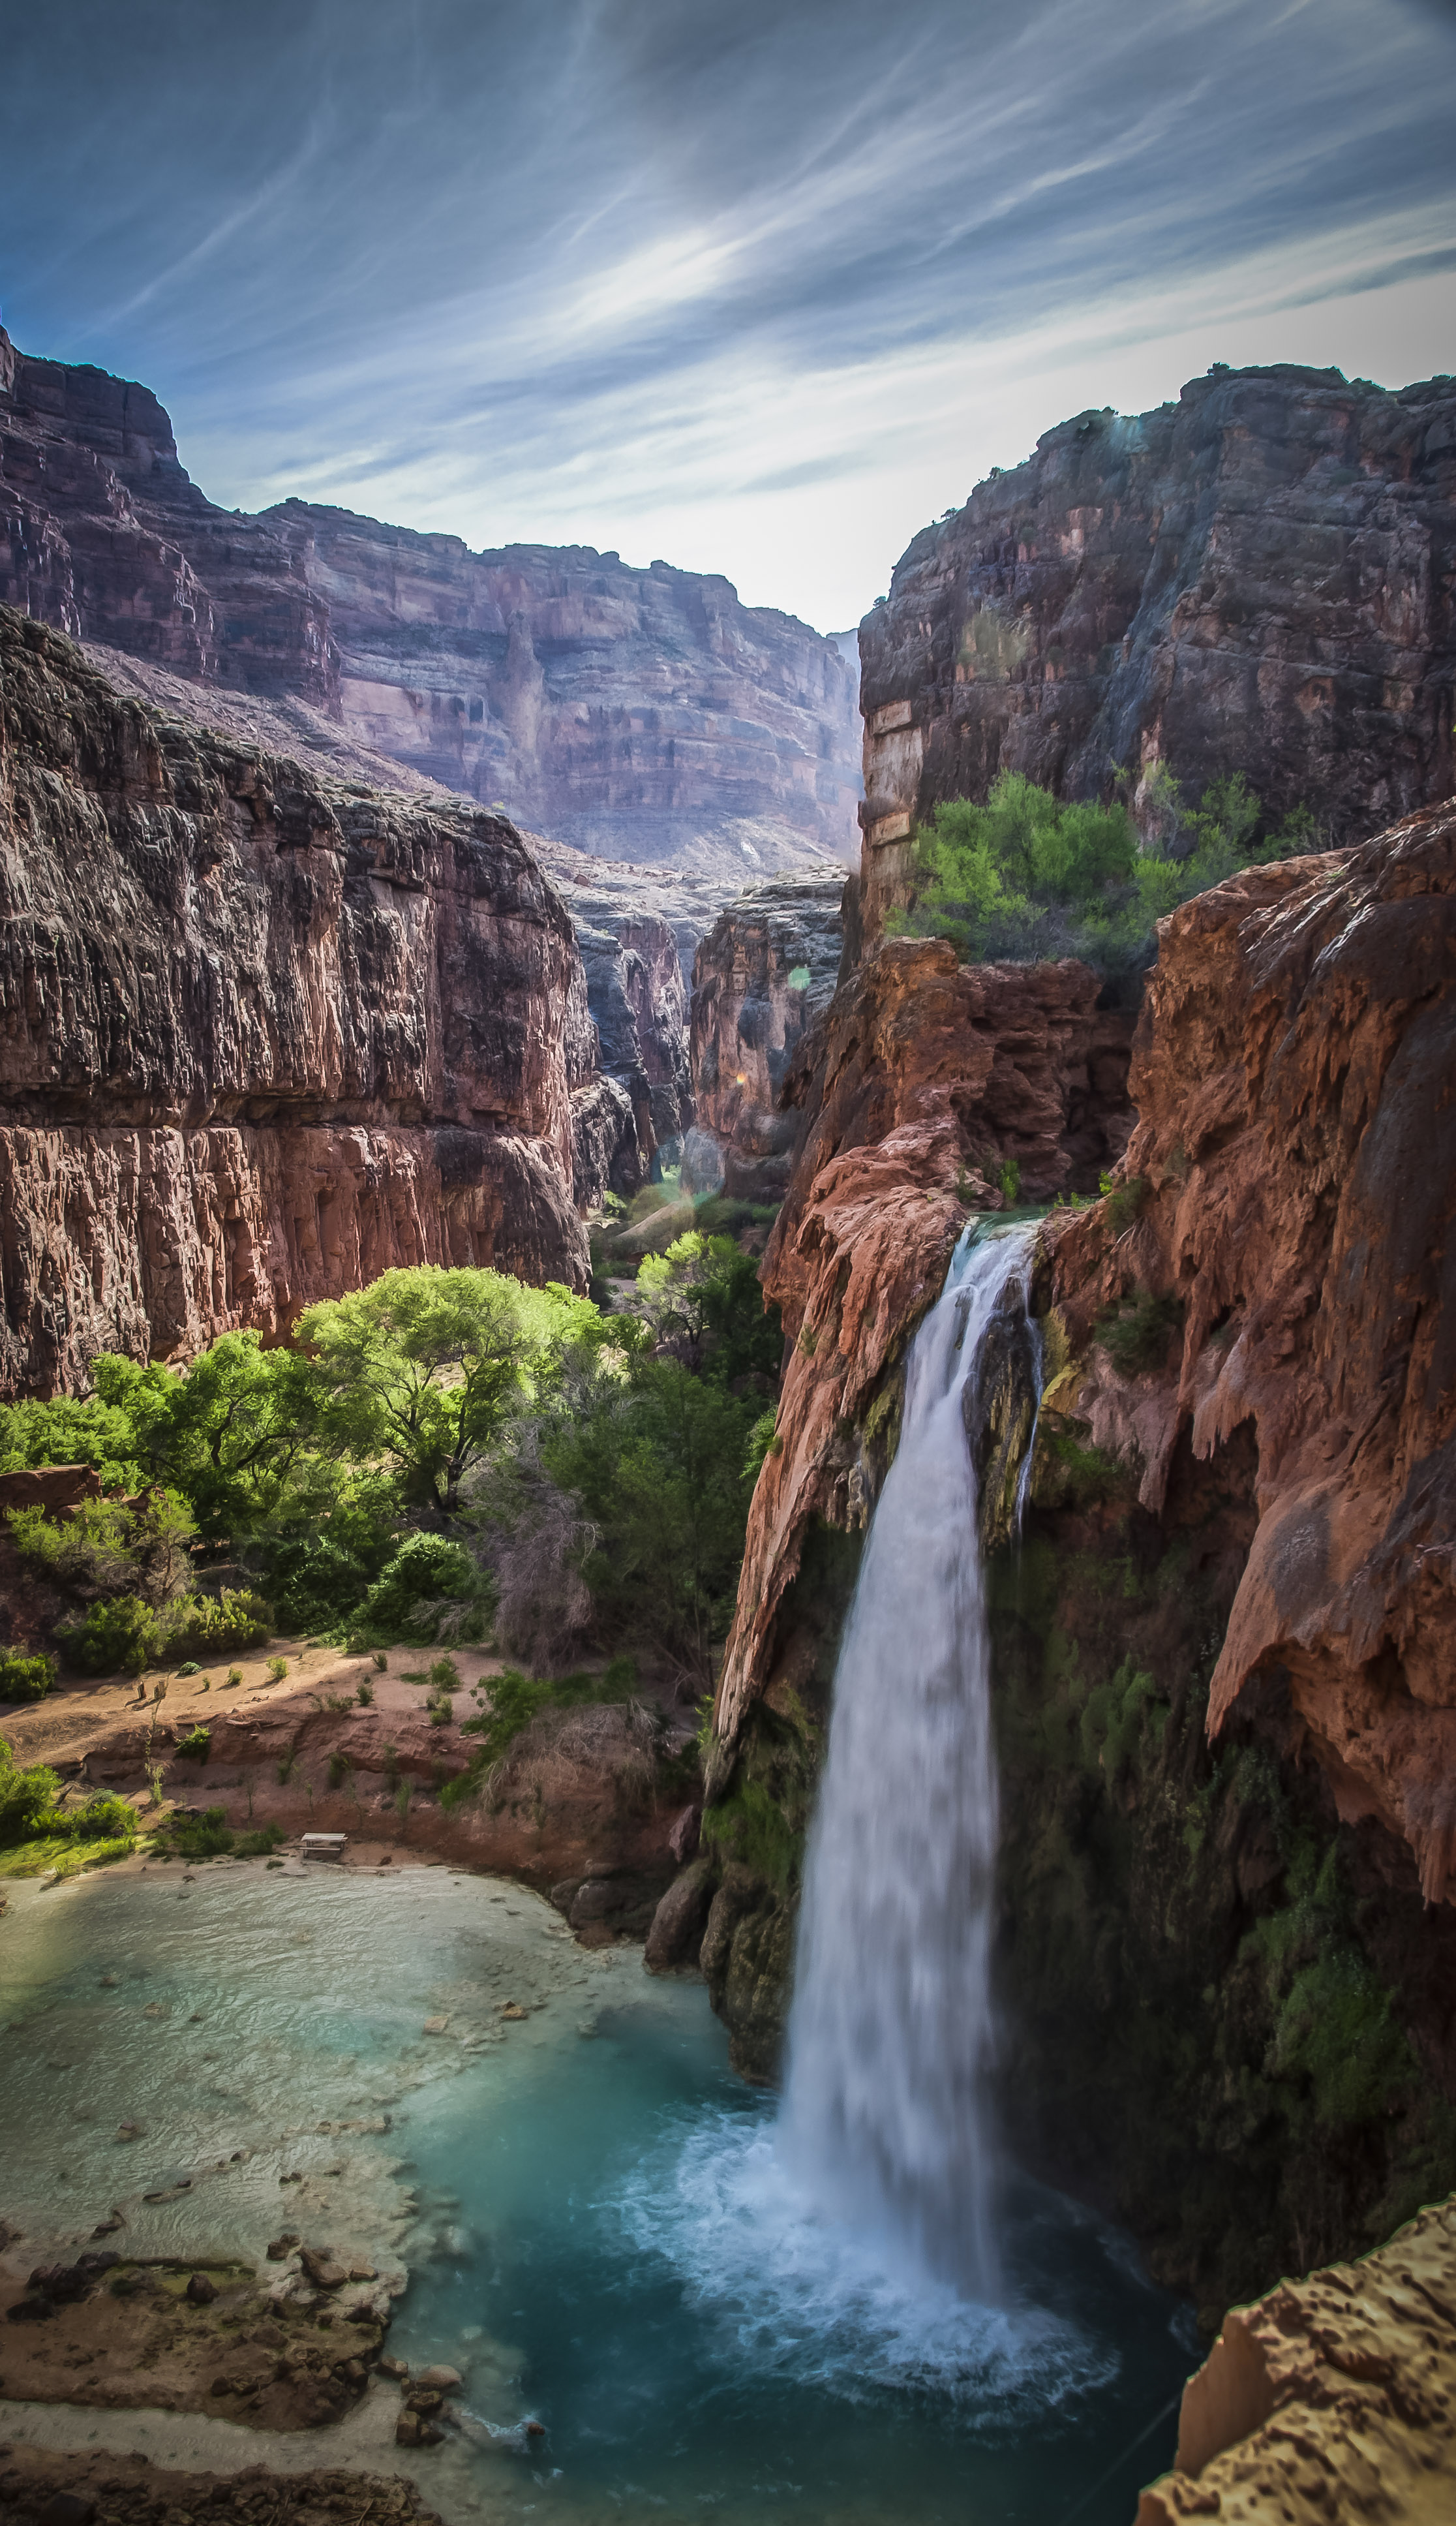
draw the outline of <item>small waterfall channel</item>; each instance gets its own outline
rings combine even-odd
[[[1027,1330],[1033,1227],[961,1239],[941,1296],[916,1335],[909,1356],[901,1440],[872,1522],[835,1676],[828,1752],[806,1865],[779,2142],[783,2162],[828,2216],[871,2236],[909,2279],[917,2268],[975,2299],[994,2303],[1002,2287],[993,2205],[996,2158],[983,2095],[993,2031],[988,1965],[999,1817],[977,1479],[969,1431],[988,1357]]]

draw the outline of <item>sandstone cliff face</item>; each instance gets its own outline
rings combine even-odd
[[[1456,385],[1442,378],[1393,393],[1330,373],[1283,367],[1208,375],[1185,385],[1178,402],[1134,418],[1091,412],[1045,433],[1029,461],[979,485],[962,511],[917,536],[896,568],[889,598],[862,624],[869,932],[904,882],[909,822],[952,795],[981,797],[1000,769],[1016,769],[1071,797],[1104,793],[1114,766],[1140,777],[1166,762],[1196,798],[1211,778],[1240,768],[1276,815],[1305,801],[1337,844],[1450,792],[1456,661]]]
[[[97,1348],[183,1356],[231,1326],[281,1335],[310,1298],[341,1292],[401,1262],[480,1263],[584,1285],[586,1243],[573,1204],[573,1092],[588,1086],[596,1050],[567,913],[516,832],[500,819],[306,780],[293,765],[121,700],[64,638],[0,611],[0,880],[6,919],[0,961],[0,1382],[6,1391],[75,1383]]]
[[[842,885],[838,881],[782,879],[752,887],[724,912],[698,949],[694,965],[690,1025],[690,1067],[697,1123],[724,1144],[724,1192],[769,1205],[787,1190],[796,1127],[793,1114],[778,1111],[778,1098],[792,1056],[808,1026],[826,1010],[837,983],[843,945]]]
[[[1428,1909],[1421,1893],[1449,1888],[1451,1505],[1449,936],[1453,813],[1435,810],[1354,851],[1246,874],[1165,922],[1130,1079],[1139,1117],[1115,1199],[1055,1215],[1043,1232],[1035,1284],[1048,1368],[1021,1545],[991,1548],[987,1571],[1003,1823],[996,1958],[1002,2028],[998,2085],[1021,2160],[1130,2223],[1159,2278],[1193,2295],[1207,2326],[1285,2270],[1367,2247],[1454,2179],[1456,1905]],[[709,1782],[717,1874],[701,1962],[742,2066],[773,2075],[790,1972],[797,1876],[861,1532],[896,1444],[905,1339],[938,1288],[967,1198],[993,1206],[997,1160],[1015,1147],[1028,1190],[1055,1185],[1074,1118],[1068,1070],[1105,1156],[1128,1125],[1092,987],[1080,1001],[1064,968],[957,971],[947,947],[898,940],[874,949],[800,1049],[783,1091],[805,1111],[794,1178],[764,1270],[792,1340],[771,1455],[757,1486]],[[990,1398],[981,1519],[1030,1423],[1009,1353]],[[766,1877],[749,1828],[767,1797],[785,1825],[783,1866]]]
[[[1135,2526],[1175,2526],[1183,2519],[1218,2516],[1235,2526],[1320,2526],[1330,2518],[1391,2526],[1424,2526],[1456,2510],[1456,2202],[1446,2200],[1425,2210],[1382,2248],[1358,2260],[1281,2284],[1257,2303],[1231,2310],[1211,2354],[1183,2392],[1177,2469],[1142,2492]]]
[[[1130,1082],[1139,1118],[1126,1166],[1146,1198],[1135,1225],[1117,1231],[1104,1208],[1054,1233],[1054,1284],[1077,1342],[1085,1340],[1097,1309],[1138,1289],[1177,1303],[1183,1316],[1178,1367],[1123,1380],[1097,1350],[1073,1405],[1100,1445],[1136,1458],[1143,1504],[1157,1514],[1180,1435],[1204,1460],[1245,1429],[1256,1441],[1258,1524],[1214,1678],[1208,1725],[1215,1736],[1273,1681],[1287,1692],[1346,1822],[1372,1815],[1412,1847],[1428,1900],[1456,1893],[1456,806],[1414,817],[1353,852],[1246,873],[1164,921]]]
[[[293,500],[259,517],[231,515],[212,505],[182,471],[168,416],[148,389],[89,369],[25,358],[0,332],[0,603],[187,677],[266,695],[295,694],[336,716],[353,741],[579,846],[652,860],[678,858],[741,879],[759,866],[841,864],[852,854],[860,787],[857,676],[833,642],[776,610],[744,607],[728,581],[654,564],[642,570],[586,547],[515,546],[477,555],[455,536],[419,533]]]
[[[727,580],[678,571],[659,560],[643,571],[588,547],[517,546],[475,554],[457,537],[419,534],[341,511],[291,500],[266,516],[297,555],[310,587],[326,602],[340,656],[340,702],[346,724],[366,741],[582,848],[713,864],[729,852],[745,867],[849,857],[856,834],[860,735],[855,675],[832,642],[774,609],[744,607]]]
[[[877,1490],[877,1448],[861,1440],[886,1372],[899,1363],[911,1329],[936,1294],[969,1208],[999,1208],[999,1166],[1015,1158],[1029,1195],[1094,1187],[1131,1121],[1125,1101],[1130,1021],[1098,1008],[1099,979],[1084,965],[960,968],[946,942],[884,941],[842,986],[788,1067],[779,1099],[800,1117],[792,1182],[770,1241],[762,1277],[791,1343],[778,1416],[778,1452],[768,1457],[754,1494],[737,1603],[714,1711],[722,1762],[754,1699],[770,1687],[776,1670],[778,1617],[813,1519],[862,1529]],[[880,1413],[879,1471],[890,1426]]]

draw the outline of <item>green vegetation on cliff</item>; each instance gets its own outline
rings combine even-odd
[[[1176,779],[1160,769],[1145,786],[1141,836],[1124,803],[1065,802],[1018,773],[999,775],[983,805],[965,798],[943,802],[917,835],[918,895],[911,912],[890,914],[887,930],[952,939],[964,961],[1029,961],[1075,954],[1105,971],[1139,967],[1151,953],[1156,923],[1166,912],[1249,865],[1294,855],[1322,846],[1313,816],[1298,808],[1275,832],[1265,832],[1262,805],[1240,773],[1211,783],[1197,809],[1184,805]]]

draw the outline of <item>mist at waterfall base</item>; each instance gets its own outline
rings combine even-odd
[[[874,1743],[881,1654],[922,1702],[917,1726],[977,1680],[977,1607],[933,1614],[942,1544],[911,1541],[966,1527],[967,1447],[950,1444],[969,1324],[989,1294],[976,1249],[948,1302],[967,1313],[958,1349],[942,1300],[917,1341],[905,1437],[874,1524],[845,1655],[805,1910],[807,1952],[784,2106],[738,2082],[699,1981],[645,1976],[636,1948],[582,1952],[539,1896],[428,1867],[356,1878],[235,1862],[14,1890],[0,1948],[0,2019],[7,2020],[7,2212],[44,2259],[125,2198],[128,2252],[262,2251],[284,2202],[301,2233],[409,2268],[389,2349],[417,2366],[447,2359],[464,2372],[461,2432],[433,2450],[395,2449],[391,2389],[371,2388],[374,2439],[334,2446],[333,2430],[271,2440],[211,2419],[206,2466],[351,2461],[411,2473],[453,2526],[479,2519],[585,2526],[629,2514],[743,2526],[782,2512],[813,2526],[1127,2526],[1137,2486],[1172,2459],[1172,2401],[1191,2361],[1180,2309],[1141,2278],[1127,2243],[1049,2191],[992,2174],[977,2095],[986,2040],[984,1920],[932,1937],[923,1912],[946,1901],[983,1917],[985,1795],[974,1708],[964,1762],[943,1733],[927,1783],[902,1747]],[[872,1849],[863,1813],[867,1745],[893,1826]],[[860,1836],[863,1888],[842,1892],[833,1841],[843,1827]],[[826,1959],[853,1985],[853,2002],[820,2006],[814,1980]],[[112,2431],[145,2428],[155,2463],[172,2418],[117,2414]],[[959,2017],[935,2062],[935,2013],[960,1976]],[[872,2077],[879,2046],[905,2046],[914,2077]],[[891,1905],[882,1881],[898,1865],[919,1888]],[[143,2136],[118,2145],[124,2115]]]

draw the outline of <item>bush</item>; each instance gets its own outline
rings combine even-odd
[[[983,804],[964,799],[943,802],[917,834],[920,897],[910,914],[891,914],[887,929],[949,937],[965,961],[1029,961],[1077,954],[1109,973],[1140,971],[1155,951],[1155,925],[1164,914],[1247,866],[1300,854],[1321,845],[1313,817],[1298,807],[1261,842],[1257,837],[1265,820],[1260,802],[1240,773],[1210,783],[1197,810],[1184,806],[1177,781],[1161,769],[1144,784],[1141,838],[1124,805],[1061,800],[1020,774],[1001,773]]]
[[[351,1640],[366,1647],[376,1641],[432,1643],[438,1628],[438,1601],[480,1600],[485,1592],[480,1570],[461,1544],[438,1535],[415,1533],[402,1541],[364,1598],[350,1630]],[[429,1608],[417,1616],[416,1608]]]
[[[58,1627],[56,1638],[69,1663],[86,1675],[119,1672],[134,1676],[159,1658],[162,1646],[162,1629],[154,1610],[133,1593],[126,1593],[93,1604],[81,1619]]]
[[[80,1809],[72,1813],[66,1820],[72,1835],[82,1840],[135,1839],[137,1817],[128,1802],[115,1793],[99,1792],[92,1795]]]
[[[1132,1302],[1125,1301],[1113,1316],[1098,1320],[1097,1335],[1118,1374],[1128,1378],[1164,1365],[1172,1337],[1182,1324],[1183,1304],[1174,1295],[1140,1291]]]
[[[357,1606],[369,1588],[369,1573],[358,1557],[327,1536],[288,1537],[270,1541],[261,1556],[278,1629],[301,1634],[330,1632]]]
[[[280,1656],[275,1656],[268,1661],[266,1671],[267,1680],[273,1683],[277,1683],[286,1679],[288,1672],[287,1660]]]
[[[252,1591],[224,1591],[216,1597],[182,1597],[166,1607],[160,1620],[166,1654],[174,1656],[180,1650],[190,1658],[198,1652],[209,1655],[262,1645],[273,1633],[273,1609]]]
[[[190,1568],[189,1546],[197,1529],[188,1504],[177,1492],[158,1487],[138,1500],[85,1499],[64,1518],[52,1518],[39,1505],[6,1514],[18,1551],[60,1585],[80,1597],[134,1591],[158,1607],[177,1592]]]
[[[201,1816],[173,1816],[158,1839],[175,1855],[194,1862],[224,1855],[244,1857],[269,1855],[283,1839],[281,1828],[274,1823],[244,1834],[237,1834],[227,1825],[226,1808],[221,1803],[207,1808]]]
[[[23,1768],[15,1765],[11,1744],[0,1737],[0,1848],[34,1839],[47,1825],[60,1793],[60,1781],[54,1770],[42,1765]]]
[[[43,1653],[28,1655],[13,1652],[0,1653],[0,1702],[22,1703],[42,1699],[57,1681],[54,1661]]]
[[[176,1750],[178,1758],[206,1764],[210,1750],[210,1730],[204,1726],[198,1725],[177,1742]]]
[[[1131,1177],[1117,1185],[1111,1177],[1104,1175],[1099,1180],[1099,1189],[1104,1199],[1107,1223],[1114,1237],[1121,1237],[1135,1224],[1145,1203],[1148,1188],[1144,1177]]]

